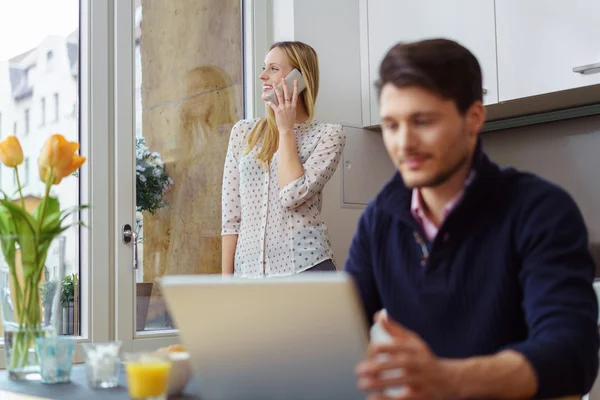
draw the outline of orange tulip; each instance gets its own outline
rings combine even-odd
[[[0,162],[9,167],[15,168],[23,162],[23,153],[22,148],[19,141],[16,136],[12,135],[0,142]]]
[[[76,154],[79,148],[79,144],[75,142],[69,142],[61,134],[54,134],[45,142],[38,160],[38,166],[40,178],[44,183],[48,178],[49,172],[53,179],[52,184],[59,184],[63,178],[70,175],[82,166],[86,158]]]

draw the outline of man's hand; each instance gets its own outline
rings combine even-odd
[[[382,394],[384,390],[404,385],[404,393],[399,397],[392,397],[396,399],[449,399],[457,397],[457,393],[452,387],[449,366],[444,360],[440,359],[433,354],[426,343],[415,333],[399,325],[385,315],[376,316],[382,326],[393,338],[393,342],[389,344],[370,344],[368,358],[357,366],[356,370],[359,389],[369,392],[375,392],[367,399],[372,400],[383,400],[392,398]],[[397,377],[385,379],[386,373],[392,375],[395,371]],[[402,370],[400,377],[395,370]]]

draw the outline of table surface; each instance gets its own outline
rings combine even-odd
[[[12,381],[8,379],[8,375],[6,371],[0,371],[0,400],[36,400],[59,399],[77,400],[81,399],[90,400],[129,400],[125,382],[125,374],[123,369],[121,369],[119,380],[119,387],[111,389],[92,389],[87,387],[84,364],[73,366],[70,383],[49,385],[36,381]],[[169,397],[169,400],[202,400],[197,394],[200,392],[197,382],[192,378],[182,394]],[[556,400],[581,400],[582,396],[567,396]],[[588,396],[584,396],[583,399],[587,400]]]
[[[88,387],[86,381],[84,365],[74,365],[71,376],[71,383],[49,385],[36,381],[13,381],[8,379],[8,373],[5,371],[0,371],[0,398],[3,400],[14,400],[61,399],[109,400],[130,400],[126,389],[124,369],[121,369],[118,387],[110,389],[93,389]],[[196,383],[192,378],[183,394],[169,397],[170,400],[201,400],[196,396],[192,393],[200,393]],[[6,392],[10,393],[10,398],[9,396]]]

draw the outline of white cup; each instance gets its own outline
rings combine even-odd
[[[386,330],[382,326],[378,320],[370,329],[370,339],[372,344],[386,344],[392,342],[392,338]],[[405,394],[406,387],[402,386],[389,388],[384,391],[385,395],[392,397],[399,397]],[[387,371],[380,376],[384,379],[391,379],[401,377],[404,373],[403,369],[397,369],[393,370]],[[387,316],[387,312],[384,308],[381,312],[380,318]],[[389,357],[386,355],[379,355],[379,360],[384,360]]]

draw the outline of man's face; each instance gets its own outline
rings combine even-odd
[[[469,163],[475,150],[478,134],[485,120],[485,110],[478,100],[462,116],[453,101],[444,99],[438,95],[424,88],[413,86],[398,88],[389,82],[382,89],[380,99],[380,111],[384,143],[391,158],[401,175],[406,186],[410,188],[435,187],[441,185]]]

